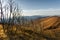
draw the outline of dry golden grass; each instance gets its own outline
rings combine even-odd
[[[44,18],[40,20],[40,19],[34,20],[33,23],[32,22],[29,22],[29,25],[27,26],[27,25],[23,25],[21,26],[21,25],[10,25],[10,26],[8,24],[4,24],[4,29],[2,24],[0,24],[0,35],[2,35],[2,36],[0,36],[0,38],[3,37],[3,38],[9,38],[7,40],[9,40],[9,39],[12,40],[12,39],[15,40],[16,39],[16,40],[20,40],[21,39],[21,40],[48,40],[51,39],[51,40],[57,40],[57,39],[60,40],[60,17],[49,17],[45,19],[45,18]],[[41,20],[42,20],[42,21]],[[7,36],[7,37],[6,37]]]

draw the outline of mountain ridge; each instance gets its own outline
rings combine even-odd
[[[36,19],[34,22],[34,23],[39,24],[39,23],[43,25],[44,27],[43,28],[45,29],[50,28],[54,28],[55,27],[59,24],[60,24],[60,16],[51,16],[53,17],[48,17],[40,19]],[[52,26],[53,26],[54,27],[52,27]]]

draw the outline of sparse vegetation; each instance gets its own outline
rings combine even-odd
[[[8,24],[4,24],[4,28],[2,28],[3,27],[2,24],[0,24],[1,26],[0,26],[2,29],[1,30],[5,30],[4,35],[5,35],[5,37],[3,37],[3,35],[1,36],[3,39],[6,39],[6,40],[59,40],[60,39],[59,33],[60,34],[60,31],[59,31],[60,29],[59,28],[56,28],[56,29],[51,29],[51,28],[50,29],[44,29],[44,27],[46,27],[46,26],[43,27],[43,29],[41,29],[41,25],[43,25],[41,24],[41,25],[40,24],[37,24],[35,22],[38,22],[38,21],[33,21],[33,24],[35,24],[35,25],[32,25],[32,22],[29,22],[29,24],[30,26],[26,26],[27,24],[26,25],[10,25],[11,27],[10,28]],[[54,25],[50,25],[54,27]],[[54,18],[53,20],[55,20]],[[51,19],[51,18],[50,18]],[[57,19],[56,19],[57,20]],[[41,21],[41,20],[40,21]],[[46,21],[46,20],[45,20]],[[42,21],[43,22],[43,21]],[[40,22],[41,23],[41,22]],[[54,24],[54,23],[53,23]],[[8,25],[8,26],[7,26]],[[38,26],[37,25],[38,25]],[[56,26],[57,27],[57,26]],[[5,29],[4,29],[5,28]],[[39,28],[40,28],[40,29]],[[3,31],[2,32],[3,32]]]
[[[6,17],[7,16],[7,20],[6,21],[4,17],[3,7],[2,7],[3,4],[2,3],[1,0],[0,0],[0,14],[1,14],[1,19],[0,20],[2,21],[0,22],[0,40],[60,40],[60,17],[57,16],[55,17],[55,16],[53,17],[42,18],[42,19],[40,19],[39,18],[34,20],[30,20],[29,22],[27,19],[25,19],[24,17],[22,17],[21,12],[23,10],[19,9],[18,4],[17,5],[13,5],[15,2],[13,0],[8,0],[8,3],[7,3],[9,5],[5,6],[4,10],[5,9],[5,13],[7,13]],[[8,14],[9,14],[10,11],[10,16],[8,17]],[[9,13],[8,10],[9,10]],[[9,7],[9,8],[8,7]],[[7,12],[6,12],[7,11]]]

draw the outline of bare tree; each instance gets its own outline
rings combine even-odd
[[[1,17],[1,23],[3,20],[3,11],[2,4],[1,0],[0,1],[0,5]]]
[[[10,9],[10,17],[9,22],[11,22],[11,18],[13,10],[13,6],[14,2],[13,0],[8,0]]]

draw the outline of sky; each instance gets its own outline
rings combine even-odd
[[[60,7],[60,0],[18,0],[18,3],[21,5],[22,9],[28,10],[32,10],[35,9],[33,10],[42,9],[46,9],[50,8],[59,9]]]
[[[18,3],[21,7],[23,11],[23,14],[26,16],[39,15],[51,15],[49,16],[56,15],[60,15],[60,0],[18,0],[15,2],[19,2]]]
[[[16,4],[17,2],[19,6],[19,9],[22,9],[22,13],[24,16],[28,16],[39,15],[45,15],[49,16],[47,15],[51,16],[56,15],[60,15],[60,0],[15,0]],[[7,0],[5,0],[5,1],[6,1]],[[5,4],[5,3],[4,2],[4,4]]]

